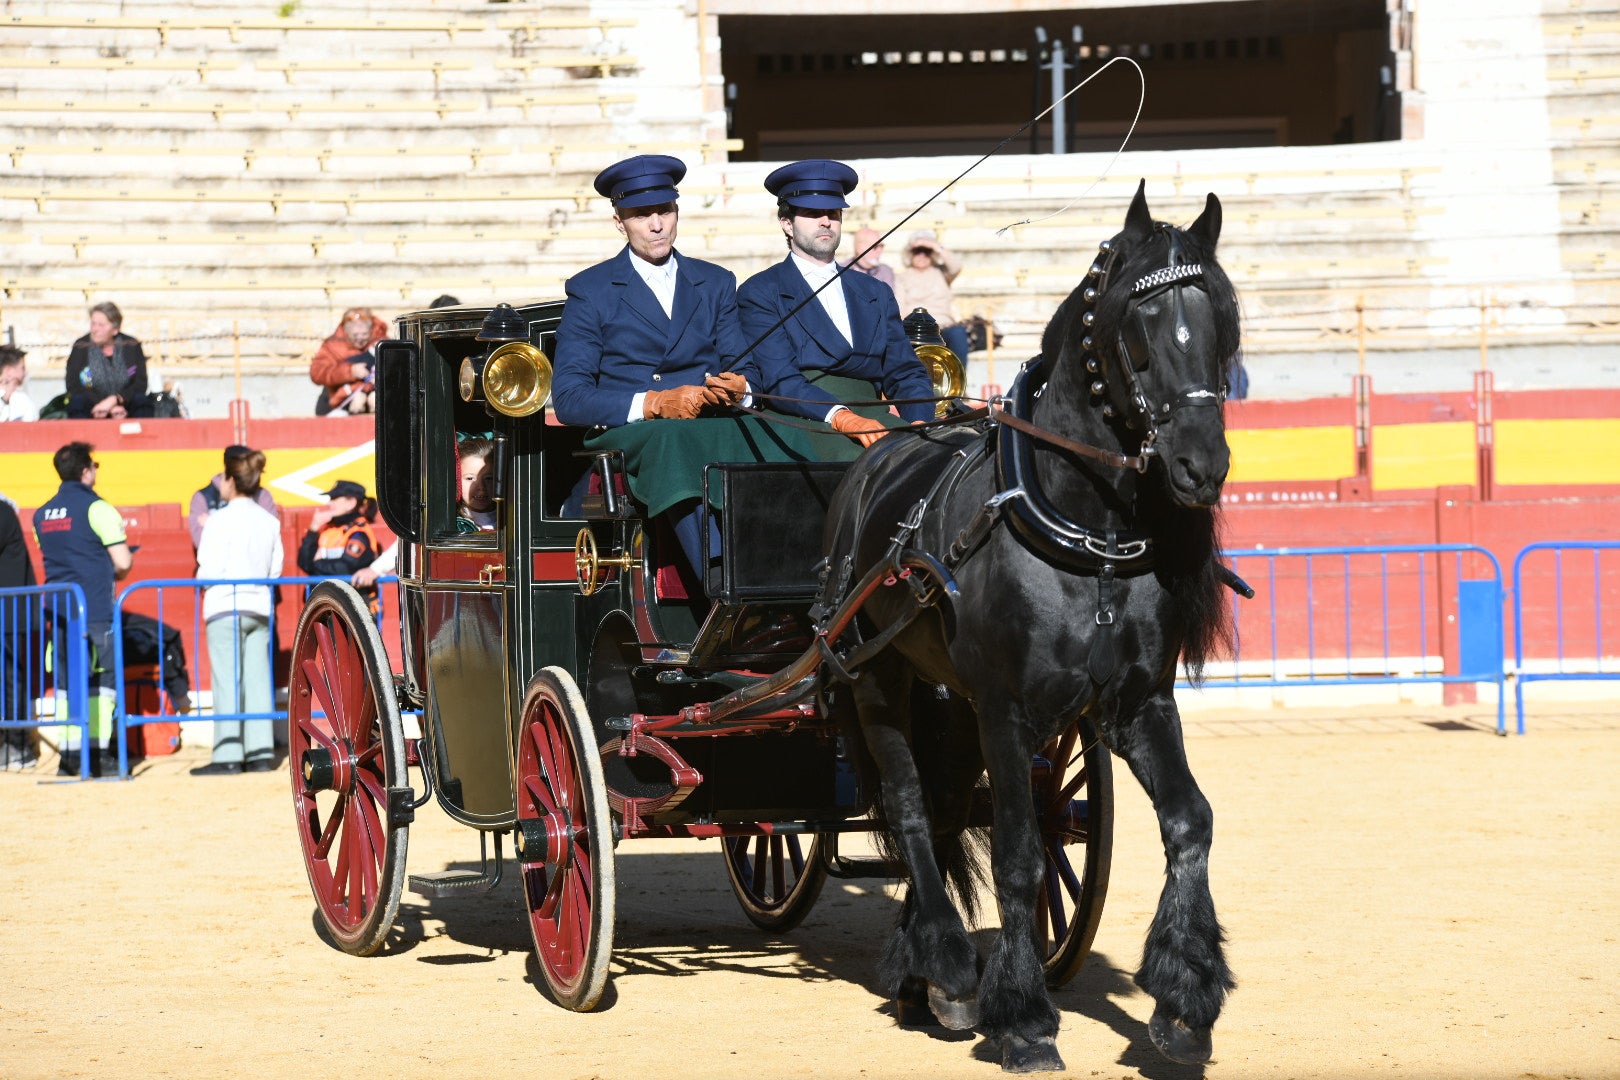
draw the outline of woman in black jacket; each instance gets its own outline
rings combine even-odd
[[[66,384],[69,418],[110,418],[151,416],[146,359],[139,341],[121,332],[121,314],[115,303],[101,302],[90,308],[90,333],[74,342],[67,364]]]

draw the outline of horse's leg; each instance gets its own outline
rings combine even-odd
[[[1218,922],[1208,882],[1208,855],[1212,839],[1213,813],[1187,765],[1178,710],[1168,689],[1149,699],[1132,721],[1109,733],[1111,750],[1123,757],[1150,798],[1157,814],[1167,861],[1166,882],[1146,940],[1141,968],[1134,981],[1157,1002],[1150,1026],[1151,1040],[1169,1059],[1188,1064],[1207,1063],[1212,1051],[1210,1031],[1234,982],[1223,953],[1224,933]]]
[[[1044,853],[1033,803],[1032,785],[1033,737],[1016,710],[1004,702],[980,700],[979,704],[981,745],[994,793],[992,863],[994,883],[1001,916],[1001,930],[980,981],[981,1029],[987,1037],[1001,1040],[1003,1070],[1014,1072],[1059,1071],[1065,1068],[1055,1042],[1060,1021],[1046,988],[1035,920],[1039,893],[1044,881]]]
[[[874,659],[863,670],[862,678],[853,685],[864,739],[881,775],[883,809],[892,843],[906,866],[909,888],[902,918],[880,957],[879,970],[883,993],[915,1008],[924,992],[942,1023],[961,1029],[972,1027],[978,1018],[971,1004],[977,984],[977,955],[956,908],[951,903],[933,849],[932,832],[921,779],[908,740],[911,718],[909,695],[911,673],[892,652]]]

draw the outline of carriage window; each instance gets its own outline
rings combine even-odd
[[[450,405],[449,415],[429,419],[439,433],[428,441],[428,501],[430,534],[439,541],[448,540],[476,545],[495,545],[499,511],[493,499],[493,469],[495,453],[495,421],[480,404],[464,402],[448,393],[443,400]],[[445,355],[447,367],[459,364],[460,356]]]

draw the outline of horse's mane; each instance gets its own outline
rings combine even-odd
[[[1207,660],[1231,647],[1232,631],[1229,607],[1217,571],[1220,549],[1220,519],[1218,509],[1190,509],[1170,506],[1167,500],[1148,500],[1138,507],[1145,527],[1154,534],[1157,553],[1156,572],[1173,597],[1175,612],[1182,629],[1181,658],[1190,681],[1200,683]],[[1124,231],[1111,240],[1118,252],[1107,290],[1095,303],[1095,323],[1089,332],[1097,342],[1114,342],[1131,298],[1131,282],[1168,265],[1169,226],[1155,229],[1143,240]],[[1177,229],[1183,262],[1202,263],[1204,281],[1215,316],[1217,351],[1230,378],[1240,344],[1240,312],[1235,290],[1212,250],[1194,233]],[[1090,280],[1077,287],[1062,303],[1043,333],[1042,354],[1060,363],[1077,362],[1082,331],[1075,324],[1085,304],[1082,294]]]

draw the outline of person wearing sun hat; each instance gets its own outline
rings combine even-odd
[[[845,406],[844,401],[927,399],[933,394],[931,380],[907,339],[893,290],[866,274],[849,272],[835,260],[848,196],[859,177],[847,164],[825,159],[811,159],[782,166],[766,176],[764,187],[778,199],[777,218],[788,249],[786,258],[749,278],[738,291],[743,330],[750,341],[762,339],[757,349],[765,392],[782,398],[772,406],[797,416],[827,423],[836,436],[814,437],[815,448],[823,459],[849,460],[901,422],[931,420],[935,407],[926,401],[898,406],[899,418],[886,406]]]
[[[801,434],[728,413],[727,406],[746,403],[760,375],[738,322],[735,276],[723,267],[677,253],[678,184],[687,171],[683,161],[666,155],[638,155],[610,165],[595,177],[594,190],[612,203],[612,223],[627,243],[614,257],[580,272],[567,281],[565,307],[558,327],[551,398],[556,417],[563,424],[601,428],[586,439],[585,447],[622,450],[632,494],[654,515],[667,513],[689,563],[701,581],[720,541],[713,517],[702,512],[702,466],[717,461],[805,460],[812,456]]]

